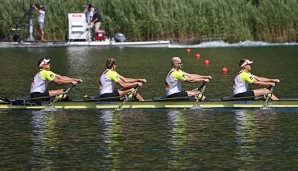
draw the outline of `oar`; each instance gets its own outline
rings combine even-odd
[[[124,99],[122,103],[119,107],[114,110],[118,111],[121,111],[123,108],[124,104],[128,101],[134,96],[135,96],[139,88],[139,86],[138,84],[135,88],[134,92],[133,92],[127,96],[125,94]]]
[[[270,86],[266,89],[269,89],[269,91],[267,95],[266,96],[266,101],[265,99],[266,104],[271,98],[273,93],[273,90],[274,86]]]
[[[199,94],[195,96],[197,100],[197,101],[201,99],[203,96],[203,94],[205,90],[208,83],[208,82],[205,81],[201,86],[193,90],[194,91],[199,91]]]
[[[193,91],[197,91],[200,93],[197,95],[195,95],[195,98],[196,100],[192,108],[193,109],[199,109],[197,108],[201,109],[200,105],[198,103],[201,98],[202,100],[203,94],[204,92],[208,83],[208,82],[205,81],[201,86],[193,90]]]
[[[63,94],[62,92],[61,94],[56,96],[55,99],[52,100],[46,107],[42,109],[42,111],[51,106],[53,106],[54,103],[62,99],[64,96],[66,94],[73,88],[78,84],[70,84],[72,85],[68,88],[63,90]]]
[[[269,92],[266,94],[265,99],[265,104],[260,108],[265,109],[271,108],[270,107],[270,105],[268,103],[271,99],[273,92],[273,90],[274,86],[270,86],[266,89],[269,89]]]

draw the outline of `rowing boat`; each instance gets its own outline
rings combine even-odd
[[[191,101],[187,100],[181,101],[160,101],[150,100],[142,102],[134,101],[129,101],[125,103],[122,107],[124,109],[180,109],[203,108],[261,108],[265,106],[275,108],[298,108],[298,99],[284,99],[277,101],[270,101],[266,103],[264,100],[256,101],[232,101],[212,100],[200,102]],[[57,109],[116,109],[123,104],[121,101],[103,101],[75,100],[71,100],[73,101],[64,102],[58,101],[52,105]],[[0,101],[0,109],[42,109],[46,107],[50,102],[32,102],[24,100],[12,100],[10,101]]]

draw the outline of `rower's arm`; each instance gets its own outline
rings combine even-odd
[[[142,79],[138,78],[137,79],[133,78],[126,78],[122,76],[120,76],[120,79],[123,81],[128,83],[141,82],[145,83],[146,81],[146,79]]]
[[[213,78],[210,76],[203,76],[195,74],[187,74],[186,80],[185,81],[193,83],[200,82],[204,81],[209,82],[209,79]]]
[[[279,83],[280,82],[279,79],[273,79],[262,77],[255,76],[254,78],[258,80],[258,81],[267,82]]]
[[[209,79],[206,79],[202,77],[202,78],[199,77],[187,76],[185,81],[192,83],[200,82],[204,81],[209,82]]]
[[[268,82],[259,80],[255,78],[253,82],[252,83],[259,86],[275,86],[275,83],[273,82]]]
[[[53,80],[54,83],[61,85],[68,84],[72,83],[73,84],[77,84],[75,83],[80,82],[80,79],[71,78],[69,77],[63,76],[56,74]]]
[[[138,86],[142,86],[142,82],[134,81],[136,82],[125,82],[121,77],[117,83],[123,88],[127,89],[132,88],[138,85]]]
[[[194,77],[200,79],[212,79],[212,77],[210,76],[206,76],[195,74],[188,74],[192,77]]]

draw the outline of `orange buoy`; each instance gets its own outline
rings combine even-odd
[[[200,58],[200,54],[196,54],[196,59],[199,59]]]
[[[224,68],[223,66],[222,71],[223,74],[227,74],[228,70],[225,66]]]
[[[189,53],[191,52],[191,49],[187,48],[189,49],[186,49],[186,52]]]
[[[210,61],[208,60],[204,60],[204,65],[209,65],[210,63]]]

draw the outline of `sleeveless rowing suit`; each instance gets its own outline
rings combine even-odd
[[[51,71],[44,70],[40,70],[35,76],[33,80],[32,80],[30,92],[31,93],[31,97],[38,97],[49,96],[48,92],[46,90],[49,82],[53,81],[54,77],[55,79],[56,74]]]
[[[186,80],[187,76],[185,72],[181,70],[178,70],[178,71],[173,68],[172,68],[169,73],[168,73],[166,78],[165,85],[166,94],[169,98],[170,97],[176,94],[180,97],[183,96],[187,96],[187,93],[185,91],[181,91],[181,81],[185,82],[184,81]],[[180,93],[179,95],[176,93]]]
[[[120,75],[115,71],[113,71],[109,69],[106,69],[102,74],[99,81],[99,93],[100,97],[111,97],[120,96],[117,90],[114,91],[114,89],[115,83],[119,81],[120,79]]]
[[[248,84],[251,84],[255,80],[254,75],[249,72],[244,72],[242,69],[235,78],[234,80],[233,87],[233,93],[235,97],[241,97],[250,96],[254,96],[254,92],[252,91],[248,91]]]

